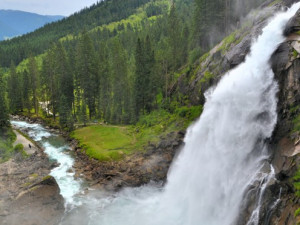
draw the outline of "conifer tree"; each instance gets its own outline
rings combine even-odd
[[[23,76],[23,86],[22,84],[23,92],[23,100],[24,108],[26,108],[29,113],[31,109],[30,95],[31,89],[29,74],[27,70],[24,70],[22,74]]]
[[[33,96],[32,100],[32,104],[34,108],[36,116],[37,114],[38,116],[39,106],[39,95],[38,91],[39,87],[39,74],[37,65],[36,61],[34,57],[30,57],[29,60],[28,66],[31,83],[32,94]]]
[[[99,68],[99,79],[100,85],[99,89],[100,89],[99,95],[98,106],[100,115],[100,118],[104,118],[105,120],[109,120],[110,116],[109,114],[110,98],[110,94],[111,88],[109,76],[110,76],[109,63],[109,56],[107,46],[101,42],[100,46],[99,57],[99,63],[100,61]]]
[[[180,66],[181,58],[181,47],[180,49],[181,41],[181,26],[176,10],[174,2],[173,1],[170,11],[168,19],[168,35],[169,53],[171,70],[174,71]]]
[[[83,91],[83,97],[85,100],[89,109],[89,114],[90,120],[96,113],[96,100],[99,94],[99,72],[97,56],[91,39],[87,32],[84,32],[81,37],[80,42],[79,40],[77,51],[76,59],[78,77],[80,80],[80,86]]]
[[[59,81],[59,94],[60,92],[59,109],[60,123],[62,127],[67,128],[70,130],[73,128],[72,109],[72,104],[74,100],[74,94],[73,75],[71,72],[69,64],[65,50],[61,43],[56,44],[55,53],[55,63],[56,67],[55,68],[56,77],[58,77]]]
[[[120,123],[120,124],[129,122],[129,115],[128,117],[130,102],[129,97],[130,99],[129,89],[127,64],[126,53],[119,40],[119,39],[115,38],[112,45],[111,56],[111,68],[112,94],[111,117],[111,122],[114,123]]]
[[[9,87],[8,92],[9,90],[10,104],[10,111],[13,113],[24,110],[23,109],[23,104],[22,91],[22,87],[21,76],[18,75],[16,71],[16,69],[14,63],[12,63],[10,68]]]
[[[155,74],[153,73],[155,64],[155,58],[154,53],[149,35],[147,35],[145,40],[144,49],[144,61],[145,59],[144,70],[145,76],[144,80],[145,104],[144,106],[146,111],[149,113],[152,109],[152,105],[154,100],[156,96],[157,89],[157,85],[155,77]]]
[[[5,95],[5,85],[3,80],[3,76],[4,75],[0,74],[0,129],[1,129],[5,128],[9,126],[9,117],[8,112],[7,103]]]
[[[136,117],[138,117],[141,111],[144,113],[144,107],[145,103],[144,90],[145,81],[144,76],[144,61],[143,46],[141,42],[140,38],[138,38],[136,47],[135,58],[135,66],[136,69],[135,74],[135,98],[136,102],[135,106],[136,110]]]
[[[46,56],[43,59],[41,78],[41,84],[45,90],[47,98],[48,103],[49,101],[48,108],[48,113],[52,114],[54,121],[56,118],[56,116],[59,110],[59,78],[57,72],[56,74],[57,68],[56,61],[55,56],[56,58],[56,48],[54,44],[51,49],[47,52]]]

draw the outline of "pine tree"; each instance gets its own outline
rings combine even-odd
[[[138,117],[141,111],[144,113],[144,107],[145,103],[144,90],[145,81],[144,76],[144,59],[143,46],[141,42],[140,38],[138,38],[136,47],[135,58],[135,66],[136,69],[135,74],[135,88],[134,86],[135,91],[134,96],[135,94],[135,99],[136,103],[135,105],[136,117]]]
[[[55,75],[53,76],[57,77],[59,84],[58,83],[59,89],[59,107],[60,125],[64,128],[66,128],[70,130],[73,128],[72,107],[74,99],[74,94],[73,75],[71,72],[68,59],[64,48],[60,42],[55,46],[55,67],[54,71]]]
[[[120,124],[125,123],[129,123],[129,105],[130,107],[129,100],[130,96],[128,78],[128,71],[127,64],[126,53],[124,49],[119,40],[119,39],[115,38],[113,42],[111,52],[111,73],[112,94],[111,115],[111,122]]]
[[[83,91],[83,96],[88,106],[89,110],[89,114],[90,120],[96,113],[96,100],[99,94],[99,67],[97,57],[94,46],[90,37],[86,31],[82,35],[77,48],[77,61],[76,59],[78,77],[80,80],[80,87]]]
[[[33,96],[32,101],[32,105],[33,105],[35,110],[35,114],[38,115],[39,107],[39,99],[38,101],[39,95],[38,91],[39,89],[39,76],[38,69],[36,61],[34,57],[30,57],[29,60],[28,66],[31,83],[32,93]]]
[[[0,74],[0,129],[2,129],[8,127],[10,125],[9,121],[9,117],[8,112],[7,103],[5,95],[5,85],[4,83],[2,74]]]
[[[59,120],[61,127],[66,129],[70,131],[71,130],[73,130],[73,118],[71,112],[72,109],[70,109],[69,104],[68,98],[64,95],[62,94],[60,98],[59,116]]]
[[[181,41],[181,26],[176,10],[174,2],[173,1],[171,8],[168,19],[168,37],[169,53],[171,70],[174,71],[179,68],[181,60],[181,51],[180,47]]]
[[[110,93],[111,89],[109,75],[110,77],[109,63],[109,59],[108,61],[109,56],[107,46],[102,43],[100,44],[99,59],[100,64],[99,67],[100,90],[99,95],[98,106],[99,110],[98,110],[100,115],[99,116],[100,118],[104,118],[105,120],[109,120],[110,116],[109,114],[110,98]]]
[[[56,118],[56,116],[59,110],[59,78],[57,72],[56,74],[57,69],[56,60],[56,48],[54,44],[51,49],[47,52],[46,56],[43,59],[41,78],[41,84],[45,90],[47,98],[48,107],[48,114],[52,114],[54,121]]]
[[[145,102],[145,106],[144,104],[145,110],[149,113],[152,109],[152,105],[157,93],[157,85],[155,82],[155,76],[153,72],[154,71],[155,61],[154,53],[149,35],[147,35],[145,40],[144,49],[144,58],[145,62],[144,67],[144,73],[145,73],[144,77],[144,82]]]
[[[22,86],[21,77],[18,73],[17,75],[16,69],[14,63],[12,63],[10,68],[9,87],[8,89],[9,93],[10,103],[10,110],[12,113],[16,113],[23,110]]]
[[[31,89],[29,74],[27,70],[24,70],[22,74],[23,76],[23,100],[24,106],[27,110],[29,113],[31,109],[30,95]]]
[[[59,89],[60,95],[64,95],[66,99],[67,105],[67,106],[70,110],[70,114],[72,111],[72,104],[74,100],[74,86],[73,81],[74,83],[73,75],[71,71],[68,59],[64,48],[60,42],[59,42],[56,47],[55,62],[56,66],[56,70],[55,72],[57,73],[56,77],[58,77],[59,81]]]

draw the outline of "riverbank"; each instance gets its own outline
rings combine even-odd
[[[64,211],[63,199],[60,194],[60,190],[56,182],[53,177],[49,176],[50,170],[57,166],[57,164],[49,161],[48,157],[38,145],[24,137],[19,132],[15,131],[17,137],[14,146],[20,144],[24,145],[24,149],[27,153],[27,157],[23,157],[17,153],[12,158],[5,162],[0,164],[0,224],[7,225],[15,224],[30,225],[34,223],[37,224],[57,224],[61,217]],[[28,147],[30,143],[31,148]]]
[[[125,187],[137,187],[149,183],[150,181],[161,182],[166,182],[167,174],[173,159],[183,143],[185,132],[183,129],[184,125],[179,125],[178,121],[176,129],[174,127],[170,129],[166,127],[169,122],[164,118],[160,118],[165,124],[159,124],[159,122],[151,128],[142,128],[138,131],[139,135],[146,135],[146,137],[138,137],[143,139],[133,146],[134,149],[128,154],[123,153],[117,160],[100,160],[90,157],[90,155],[86,153],[86,149],[79,141],[74,138],[71,138],[69,133],[52,127],[46,127],[52,132],[63,136],[68,141],[75,156],[75,165],[74,163],[75,175],[78,178],[82,178],[86,181],[88,185],[97,188],[109,190],[118,190]],[[46,123],[41,119],[35,118],[31,118],[24,116],[13,116],[14,119],[24,120],[30,123],[39,123],[46,126]],[[99,142],[100,139],[94,136],[95,142]],[[119,137],[115,136],[113,141],[116,142]],[[147,131],[153,128],[151,134]],[[124,146],[121,147],[118,152],[122,151]],[[151,142],[149,141],[155,139],[156,140]],[[165,126],[165,129],[160,128]],[[110,152],[108,148],[107,152]],[[88,127],[83,129],[88,129]]]

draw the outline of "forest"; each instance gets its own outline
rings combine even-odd
[[[215,0],[211,1],[199,0],[179,0],[170,2],[165,0],[127,0],[106,0],[58,22],[47,25],[32,33],[6,41],[0,42],[0,64],[2,68],[0,72],[0,127],[8,126],[8,114],[33,114],[50,118],[58,122],[61,127],[68,130],[73,130],[75,122],[85,124],[89,121],[102,121],[112,124],[136,124],[140,118],[154,111],[161,110],[171,113],[178,112],[178,108],[183,107],[185,111],[184,115],[196,109],[182,96],[171,96],[170,88],[182,71],[192,65],[215,44],[238,27],[244,15],[253,8],[261,4],[263,0],[250,1],[228,0]]]

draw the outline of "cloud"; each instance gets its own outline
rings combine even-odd
[[[86,7],[88,7],[100,0],[0,0],[0,9],[7,9],[20,10],[30,12],[32,12],[44,15],[62,15],[67,16],[72,14]]]

